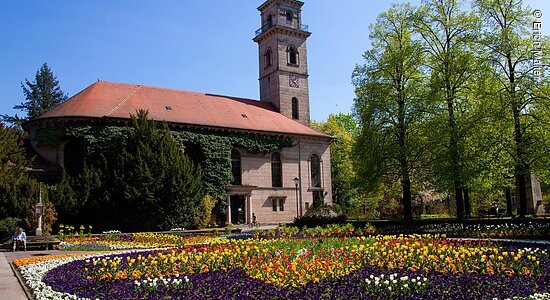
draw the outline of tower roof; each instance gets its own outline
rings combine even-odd
[[[145,109],[149,111],[149,117],[155,120],[176,124],[210,127],[251,131],[275,134],[286,134],[325,137],[330,137],[314,130],[277,112],[271,104],[255,100],[162,88],[139,85],[99,81],[89,86],[63,103],[29,122],[26,127],[34,123],[44,120],[76,118],[98,118],[129,119],[131,114],[135,114],[137,109]]]
[[[292,5],[298,7],[300,7],[304,5],[304,3],[303,1],[293,0],[268,0],[258,7],[259,12],[260,11],[263,11],[266,7],[270,6],[272,3],[276,2],[280,2]]]

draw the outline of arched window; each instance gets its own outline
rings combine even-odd
[[[265,52],[264,56],[265,64],[265,68],[267,68],[271,66],[272,62],[272,53],[271,49],[267,49]]]
[[[240,185],[242,184],[241,163],[241,155],[238,150],[232,149],[231,152],[232,173],[232,178],[233,176],[231,183],[233,185]]]
[[[286,23],[289,24],[291,23],[293,18],[293,14],[292,11],[287,11],[286,14]]]
[[[272,183],[272,187],[282,187],[282,168],[281,157],[279,153],[275,152],[271,154],[271,167]]]
[[[297,65],[298,63],[298,53],[295,47],[291,46],[290,46],[288,50],[289,56],[289,62],[290,64]]]
[[[292,97],[292,118],[295,119],[299,119],[299,112],[298,99],[294,97],[293,99]]]
[[[315,154],[310,155],[311,175],[311,186],[314,187],[321,187],[321,178],[320,161],[319,157]]]
[[[270,13],[267,18],[266,26],[267,25],[269,28],[272,24],[272,16]]]

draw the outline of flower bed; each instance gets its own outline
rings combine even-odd
[[[291,240],[285,239],[259,240],[215,240],[208,244],[160,250],[138,251],[74,259],[62,259],[63,265],[51,261],[22,266],[22,273],[29,274],[28,270],[42,270],[50,266],[50,271],[39,271],[40,280],[32,281],[42,291],[61,294],[66,293],[86,298],[139,298],[162,299],[167,296],[172,298],[221,299],[239,298],[266,299],[440,299],[448,298],[465,299],[482,299],[505,298],[517,296],[524,297],[538,293],[547,293],[550,280],[550,263],[548,250],[509,248],[484,243],[464,242],[450,242],[439,236],[390,236]]]
[[[478,220],[466,220],[462,222],[424,222],[420,221],[411,223],[401,222],[391,222],[390,225],[383,223],[378,223],[376,229],[377,234],[415,233],[424,234],[445,234],[449,237],[466,238],[488,238],[511,239],[527,239],[550,240],[550,222],[547,220],[492,220],[488,221]]]
[[[97,237],[90,237],[84,236],[64,238],[60,246],[60,250],[116,250],[139,249],[159,248],[170,247],[176,247],[186,245],[202,244],[206,241],[214,240],[218,239],[213,237],[204,235],[186,236],[185,237],[173,234],[147,233],[136,233],[132,234],[114,234]]]
[[[73,258],[90,255],[94,253],[77,253],[75,254],[67,254],[57,255],[43,256],[31,257],[16,259],[12,262],[14,266],[19,267],[42,262],[45,262],[67,258]]]

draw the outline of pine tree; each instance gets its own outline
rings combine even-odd
[[[36,201],[37,191],[38,191],[36,181],[29,179],[24,169],[28,165],[22,145],[23,138],[20,131],[14,128],[6,128],[0,123],[0,219],[12,217],[23,219],[30,213],[32,204]]]
[[[57,78],[53,73],[48,65],[45,63],[36,71],[35,80],[32,82],[25,78],[25,83],[20,83],[26,98],[26,101],[14,106],[14,109],[25,111],[26,116],[20,117],[16,114],[15,116],[3,115],[1,116],[3,121],[15,125],[20,125],[26,121],[34,118],[48,111],[57,105],[65,101],[69,97],[61,90]]]
[[[201,170],[184,154],[183,147],[175,141],[166,123],[159,130],[157,122],[149,119],[147,111],[139,110],[136,116],[132,116],[132,125],[128,130],[128,135],[125,148],[118,158],[118,163],[113,173],[115,177],[113,181],[119,189],[113,191],[112,200],[119,213],[118,219],[120,228],[128,231],[145,230],[164,230],[176,227],[195,227],[195,218],[200,207],[203,194]]]

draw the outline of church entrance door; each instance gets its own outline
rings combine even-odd
[[[246,217],[245,208],[245,196],[239,195],[231,195],[230,197],[231,213],[231,219],[232,223],[237,224],[244,224],[245,222],[245,215]]]

